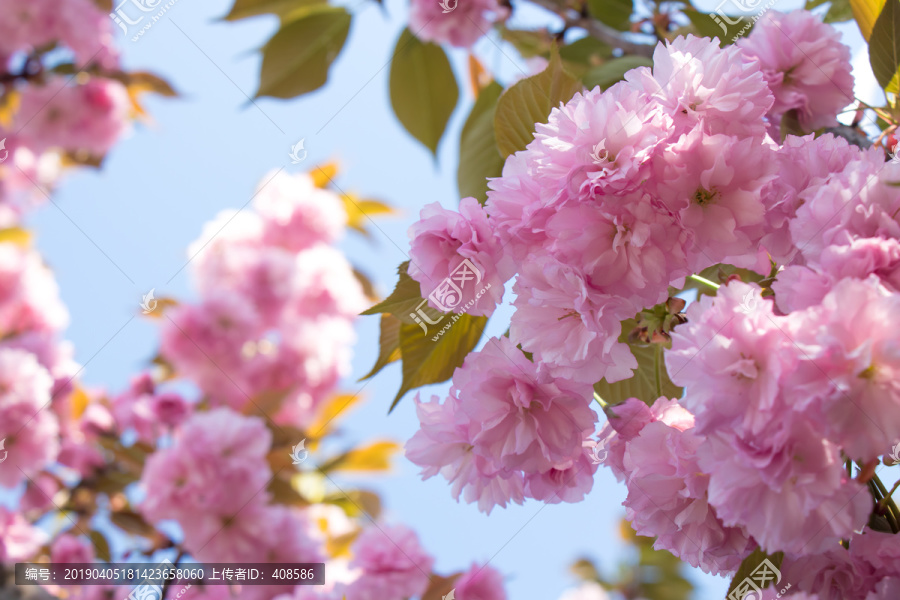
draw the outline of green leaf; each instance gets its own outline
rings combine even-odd
[[[825,23],[843,22],[853,18],[853,14],[849,0],[830,0],[829,8],[824,18]],[[824,4],[829,0],[808,0],[804,8],[806,10],[810,10]]]
[[[874,25],[884,6],[886,0],[849,0],[851,11],[857,23],[864,38],[869,41]]]
[[[523,58],[532,58],[538,56],[544,56],[549,53],[553,43],[553,37],[546,29],[532,30],[514,30],[508,29],[502,24],[497,26],[503,40],[507,41],[514,46]]]
[[[399,279],[396,287],[389,297],[362,313],[362,315],[372,315],[384,313],[389,313],[403,322],[409,324],[417,324],[412,315],[417,310],[423,310],[432,321],[439,317],[441,313],[424,304],[421,295],[421,288],[418,282],[410,277],[407,273],[409,260],[398,266]]]
[[[498,102],[494,123],[495,133],[500,151],[504,158],[523,149],[532,141],[536,123],[546,123],[552,109],[571,99],[575,93],[582,90],[582,84],[563,69],[558,50],[554,48],[548,65],[545,70],[538,74],[519,81],[504,92]]]
[[[711,14],[701,12],[691,8],[687,8],[682,11],[689,19],[694,29],[699,36],[719,39],[721,43],[731,43],[732,38],[742,29],[743,25],[730,25],[723,22],[718,16],[719,22],[715,20]]]
[[[342,49],[350,30],[351,16],[346,9],[322,4],[312,6],[296,15],[294,19],[284,24],[262,49],[263,58],[260,76],[260,85],[256,97],[267,96],[282,98],[292,98],[318,89],[326,83],[330,66]]]
[[[404,29],[396,45],[390,71],[390,96],[393,111],[407,131],[435,154],[447,124],[456,106],[459,94],[457,82],[446,54],[439,45],[418,40],[408,29]]]
[[[235,0],[234,4],[229,14],[224,17],[224,20],[234,21],[254,16],[266,14],[274,14],[284,19],[289,17],[293,13],[315,4],[326,4],[325,0]]]
[[[406,393],[411,390],[425,385],[443,382],[451,378],[456,368],[461,366],[466,356],[474,349],[481,337],[488,317],[474,317],[464,313],[458,315],[446,314],[437,325],[429,325],[427,333],[418,325],[402,324],[400,331],[400,342],[402,358],[402,385],[390,408],[391,412]],[[435,337],[446,325],[452,325],[439,337]]]
[[[637,398],[650,405],[661,396],[669,398],[681,398],[683,389],[675,385],[669,378],[663,359],[663,347],[659,344],[645,344],[633,343],[629,345],[639,365],[631,378],[613,383],[609,383],[604,379],[594,385],[594,389],[602,399],[612,405],[618,404],[632,397]],[[629,334],[636,324],[635,320],[631,319],[622,322],[622,332],[619,338],[620,342],[627,343]]]
[[[631,26],[630,17],[634,9],[632,0],[587,0],[588,9],[591,15],[606,24],[620,31],[629,31]]]
[[[768,560],[777,570],[781,570],[784,554],[780,552],[771,555],[767,555],[762,549],[758,548],[743,560],[737,572],[732,579],[728,592],[729,598],[732,591],[736,589],[741,582],[750,577],[755,570],[762,565],[763,561]],[[768,583],[773,583],[773,580],[767,580],[764,585],[759,587],[765,588],[769,587]],[[780,573],[774,583],[780,582]]]
[[[487,197],[487,178],[501,176],[504,160],[498,149],[493,125],[497,102],[503,90],[502,86],[493,81],[481,91],[463,127],[460,139],[460,155],[457,176],[457,180],[460,197],[476,197],[483,205]]]
[[[559,51],[565,69],[574,76],[581,78],[585,72],[592,68],[600,66],[613,56],[613,49],[607,44],[591,36],[587,36],[561,47]]]
[[[399,333],[402,322],[397,318],[390,314],[381,314],[379,349],[379,354],[375,364],[369,372],[358,381],[362,381],[372,377],[379,372],[386,366],[400,359],[401,357],[400,348]]]
[[[900,0],[887,0],[880,14],[874,24],[869,42],[869,56],[872,69],[877,81],[887,92],[894,93],[898,92],[897,78],[898,68],[900,68],[900,5]]]
[[[602,89],[606,89],[624,78],[625,73],[635,68],[646,66],[650,67],[653,64],[651,59],[639,56],[631,55],[613,59],[606,63],[590,70],[581,78],[587,88],[592,88],[599,85]]]

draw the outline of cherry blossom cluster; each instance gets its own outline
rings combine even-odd
[[[362,289],[345,257],[332,245],[345,230],[347,215],[340,197],[328,190],[319,188],[308,174],[271,174],[263,180],[251,206],[239,211],[226,211],[206,225],[200,238],[189,247],[190,265],[201,296],[200,303],[180,305],[166,314],[160,352],[180,374],[198,385],[212,406],[227,406],[238,409],[256,400],[262,392],[285,393],[280,413],[272,416],[278,423],[304,427],[315,409],[349,370],[350,347],[354,339],[353,318],[367,306]]]
[[[514,309],[508,336],[489,340],[455,371],[448,399],[416,400],[421,427],[407,445],[407,455],[427,476],[444,475],[454,492],[485,511],[530,497],[549,502],[581,500],[592,487],[592,384],[629,379],[638,364],[628,344],[621,342],[621,322],[663,301],[691,275],[721,262],[752,270],[764,277],[778,267],[775,282],[766,289],[736,280],[691,304],[665,352],[665,368],[674,383],[684,388],[684,398],[659,398],[651,407],[634,398],[605,410],[610,420],[599,433],[599,445],[610,453],[605,463],[627,487],[626,514],[639,535],[656,537],[655,545],[712,574],[731,574],[754,549],[783,553],[797,597],[873,600],[890,597],[900,583],[900,537],[867,526],[874,502],[866,483],[871,474],[852,477],[852,462],[871,470],[900,438],[900,356],[892,326],[900,306],[900,166],[886,165],[883,149],[862,150],[831,134],[781,137],[783,121],[809,131],[837,125],[836,114],[854,100],[849,54],[835,30],[804,10],[786,14],[771,11],[738,45],[721,48],[716,40],[684,36],[656,47],[653,67],[633,69],[616,86],[579,93],[551,113],[526,149],[509,157],[483,208],[473,199],[462,199],[458,213],[430,205],[411,229],[410,273],[426,298],[466,259],[498,290],[516,273]],[[471,314],[490,315],[501,297],[484,295]]]
[[[487,34],[495,23],[503,21],[509,17],[511,11],[508,4],[497,0],[411,0],[409,22],[409,27],[412,33],[421,40],[438,44],[448,44],[455,47],[470,48],[482,37]]]
[[[132,103],[125,85],[110,75],[119,71],[119,59],[113,36],[113,25],[106,12],[90,0],[1,0],[0,13],[5,15],[0,24],[0,71],[3,81],[0,91],[0,102],[9,116],[0,122],[0,227],[8,227],[18,222],[23,212],[45,199],[46,192],[39,191],[52,185],[59,176],[63,156],[86,162],[102,158],[128,129],[132,111]],[[68,72],[71,66],[81,71],[75,78]]]

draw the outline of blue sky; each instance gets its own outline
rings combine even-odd
[[[465,89],[435,161],[428,152],[404,132],[389,108],[387,62],[406,17],[405,1],[387,0],[385,12],[370,0],[347,4],[355,15],[350,38],[325,88],[295,101],[249,100],[256,88],[260,59],[256,51],[275,29],[275,18],[264,17],[234,24],[218,20],[230,9],[230,0],[180,0],[137,43],[121,38],[126,68],[150,70],[168,79],[182,95],[176,100],[148,97],[145,103],[154,123],[139,126],[111,152],[102,172],[73,172],[63,181],[55,198],[58,207],[47,205],[29,218],[42,253],[56,274],[72,320],[66,336],[74,342],[86,384],[118,391],[155,353],[159,335],[154,321],[135,317],[142,294],[155,287],[156,295],[194,299],[186,263],[186,247],[221,209],[242,207],[253,194],[257,182],[273,169],[299,170],[335,158],[343,166],[337,182],[343,190],[386,201],[403,211],[397,218],[382,219],[371,243],[351,234],[342,245],[353,263],[374,278],[383,294],[389,293],[409,245],[406,230],[424,204],[436,201],[450,208],[457,204],[455,171],[459,131],[473,99]],[[418,531],[426,547],[437,556],[436,570],[450,572],[487,560],[507,576],[510,599],[553,599],[574,583],[566,568],[579,556],[589,556],[610,573],[616,566],[623,548],[617,533],[625,491],[604,468],[598,472],[593,492],[581,504],[545,506],[534,501],[484,516],[474,506],[453,502],[444,480],[420,481],[413,466],[400,456],[392,476],[354,480],[381,492],[388,521],[408,524]],[[380,436],[406,441],[418,427],[409,397],[389,417],[386,411],[400,383],[396,365],[383,371],[362,389],[366,401],[346,418],[342,444],[350,445]],[[354,382],[374,363],[378,318],[360,318],[353,375],[342,387],[353,394],[364,386]],[[487,66],[507,81],[520,71],[490,40],[482,40],[475,49]],[[697,573],[698,598],[724,597],[727,582]],[[302,137],[310,156],[300,165],[290,165],[289,150]],[[507,329],[508,308],[496,314],[487,332],[496,336]],[[452,55],[457,76],[465,81],[465,53]],[[854,26],[843,28],[859,38]],[[524,16],[534,23],[536,12]]]

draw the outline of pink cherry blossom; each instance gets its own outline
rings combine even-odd
[[[637,364],[628,346],[618,341],[621,330],[621,321],[634,315],[636,307],[619,297],[600,293],[587,282],[584,275],[565,263],[546,257],[525,264],[514,288],[516,310],[510,323],[510,339],[534,355],[551,375],[568,378],[578,382],[593,383],[605,377],[610,383],[629,378]]]
[[[4,450],[5,460],[0,467],[0,486],[12,487],[34,475],[45,466],[55,460],[60,450],[58,421],[50,408],[52,379],[47,371],[38,362],[34,355],[20,350],[0,349],[0,440],[6,440]]]
[[[742,527],[726,526],[710,503],[708,495],[709,478],[698,466],[699,450],[704,438],[695,435],[690,428],[682,430],[659,420],[645,425],[636,436],[627,442],[623,458],[628,496],[625,501],[626,515],[638,535],[658,537],[653,547],[667,550],[694,566],[713,574],[736,571],[742,559],[753,550],[754,545],[746,531]]]
[[[350,565],[362,569],[361,576],[348,587],[346,596],[355,600],[402,600],[412,597],[417,597],[427,588],[434,559],[423,549],[415,532],[403,525],[387,526],[375,524],[365,529],[353,544],[352,550],[354,558]]]
[[[489,316],[502,299],[504,283],[513,275],[514,268],[511,258],[506,255],[500,240],[484,210],[474,198],[463,198],[460,203],[459,212],[449,211],[434,203],[425,206],[420,213],[420,220],[409,228],[411,242],[408,274],[420,284],[423,297],[428,298],[430,307],[446,312],[445,307],[454,310],[458,306],[464,307],[465,312],[474,316]],[[440,303],[428,297],[435,291],[440,299]],[[483,291],[480,298],[475,297]]]
[[[676,138],[700,125],[704,134],[724,134],[742,137],[763,135],[765,128],[762,118],[774,101],[758,65],[734,46],[719,47],[718,40],[687,35],[657,46],[654,53],[652,71],[647,68],[634,69],[626,74],[626,80],[649,96],[673,122],[673,134]]]
[[[479,566],[474,562],[472,567],[459,578],[454,584],[455,596],[459,600],[507,600],[507,595],[503,585],[503,578],[500,572],[488,565]]]
[[[20,513],[12,511],[0,505],[0,562],[7,563],[31,560],[47,540],[47,535],[39,529],[30,525]]]
[[[771,9],[759,20],[749,36],[738,41],[736,45],[745,55],[756,60],[775,99],[773,106],[767,116],[773,137],[778,136],[782,115],[795,109],[801,126],[806,132],[837,125],[836,115],[844,107],[854,101],[853,87],[854,81],[851,71],[849,48],[840,42],[840,33],[831,25],[822,23],[820,18],[805,10],[796,10],[786,14]]]
[[[252,203],[257,213],[263,218],[264,224],[263,234],[267,243],[280,246],[290,250],[296,251],[321,242],[328,244],[335,242],[343,232],[347,223],[347,213],[340,197],[329,190],[318,188],[308,173],[286,174],[272,172],[263,177]]]
[[[410,31],[421,40],[461,47],[469,48],[484,35],[489,33],[494,23],[506,19],[510,10],[495,0],[444,0],[440,2],[436,0],[411,0],[409,23]]]
[[[266,488],[271,474],[266,458],[271,442],[271,434],[259,418],[245,417],[226,408],[218,408],[191,417],[180,429],[172,446],[158,451],[148,458],[141,480],[147,495],[140,507],[143,514],[153,523],[166,519],[176,519],[181,525],[190,544],[199,544],[192,549],[197,550],[237,513],[249,510],[248,505],[264,504],[267,498]]]

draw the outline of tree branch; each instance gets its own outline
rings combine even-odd
[[[529,0],[533,3],[563,18],[568,26],[584,29],[592,36],[615,48],[620,48],[625,54],[637,55],[651,58],[656,45],[638,43],[628,40],[617,30],[595,19],[578,15],[566,8],[558,5],[552,0]]]

